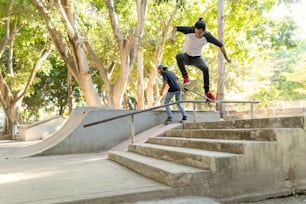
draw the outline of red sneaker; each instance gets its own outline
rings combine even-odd
[[[184,78],[183,85],[187,85],[191,83],[188,78],[188,75],[184,76]]]
[[[216,99],[210,91],[205,94],[206,96],[207,97],[212,100],[215,100]]]

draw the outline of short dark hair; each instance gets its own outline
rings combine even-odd
[[[198,21],[195,23],[194,27],[198,29],[202,29],[205,30],[206,28],[206,24],[202,17],[200,17]]]
[[[163,64],[159,64],[158,67],[158,69],[162,69],[165,70],[169,67],[164,66]]]

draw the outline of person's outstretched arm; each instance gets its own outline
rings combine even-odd
[[[221,52],[222,52],[224,57],[228,63],[231,63],[231,60],[228,58],[225,47],[223,46],[221,47],[220,48]]]
[[[209,43],[211,43],[219,47],[221,51],[222,52],[224,57],[229,64],[231,61],[228,57],[226,51],[226,50],[223,43],[221,42],[216,38],[209,32],[205,32],[204,35]]]
[[[172,32],[172,34],[170,40],[173,44],[174,42],[176,37],[177,27],[173,27]]]
[[[160,92],[160,96],[163,96],[164,91],[165,87],[166,89],[167,81],[163,81],[162,88],[161,86]]]

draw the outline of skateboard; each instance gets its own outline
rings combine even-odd
[[[198,92],[193,90],[186,87],[183,87],[183,90],[186,92],[190,91],[191,92],[205,99],[207,103],[220,103],[220,101],[219,100],[215,100],[211,99],[204,95]]]

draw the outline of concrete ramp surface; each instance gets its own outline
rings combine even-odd
[[[84,107],[75,109],[62,127],[56,132],[44,140],[30,141],[25,142],[17,141],[0,141],[0,158],[20,158],[38,155],[78,154],[83,153],[92,153],[106,151],[112,148],[116,147],[120,144],[126,147],[129,141],[131,133],[131,124],[130,117],[125,117],[88,127],[84,127],[84,125],[121,115],[125,115],[132,111],[126,111],[110,109]],[[156,132],[161,133],[166,129],[171,128],[179,124],[174,124],[167,127],[161,124],[164,118],[164,114],[156,111],[149,111],[135,116],[134,120],[135,132],[138,138],[142,138],[141,134],[145,131],[145,136],[152,136],[156,134]]]
[[[16,142],[14,147],[8,148],[7,147],[7,151],[2,152],[1,157],[2,158],[17,158],[28,157],[41,154],[60,143],[68,137],[72,135],[72,134],[79,126],[82,122],[86,116],[86,113],[75,113],[68,119],[60,130],[56,132],[46,139],[44,140],[39,141],[23,142]]]

